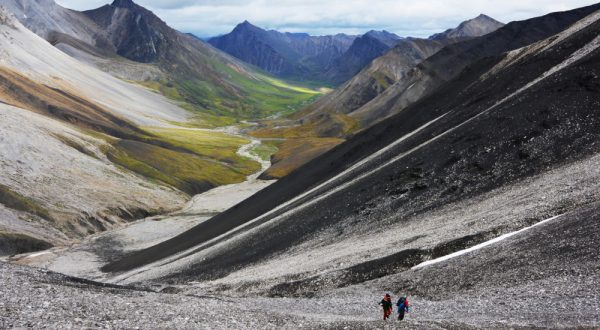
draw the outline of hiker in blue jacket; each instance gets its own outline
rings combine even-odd
[[[405,312],[409,312],[409,304],[408,299],[406,295],[402,295],[404,296],[400,297],[396,305],[398,309],[397,311],[398,313],[398,320],[403,320],[405,315]]]

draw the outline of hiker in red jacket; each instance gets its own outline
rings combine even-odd
[[[392,313],[393,309],[391,297],[389,294],[385,294],[384,299],[383,297],[382,301],[378,304],[382,306],[383,310],[383,319],[386,320],[389,318]]]

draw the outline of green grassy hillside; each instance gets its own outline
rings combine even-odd
[[[321,96],[323,92],[290,84],[257,72],[249,78],[246,73],[241,73],[228,66],[214,63],[225,76],[236,85],[237,90],[234,94],[223,86],[214,85],[192,77],[174,76],[168,80],[137,82],[179,103],[184,108],[192,112],[197,120],[191,126],[204,127],[209,127],[233,125],[243,120],[251,120],[262,119],[274,116],[284,116],[292,113],[307,105]]]
[[[260,164],[250,159],[237,155],[237,149],[250,142],[245,139],[221,133],[190,129],[154,128],[148,128],[149,136],[135,140],[117,139],[111,141],[112,148],[106,151],[108,158],[113,162],[143,176],[177,188],[191,195],[203,192],[216,186],[242,182],[251,174],[260,169]]]

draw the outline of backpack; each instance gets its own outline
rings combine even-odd
[[[406,304],[406,297],[400,297],[396,305],[400,307],[404,307]]]

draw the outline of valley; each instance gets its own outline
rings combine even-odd
[[[79,14],[65,9],[50,1],[24,5],[18,1],[6,1],[3,5],[23,11],[27,23],[37,27],[38,36],[23,26],[7,11],[2,11],[0,70],[0,91],[4,131],[1,159],[3,171],[8,174],[1,179],[4,205],[18,205],[16,212],[11,208],[6,209],[7,217],[0,224],[4,237],[25,242],[15,252],[28,252],[29,246],[60,246],[92,234],[118,227],[130,221],[179,209],[192,196],[219,186],[244,182],[247,176],[260,171],[262,164],[246,154],[238,155],[238,149],[256,139],[225,132],[215,127],[231,124],[242,126],[244,118],[260,119],[277,111],[287,113],[298,103],[315,97],[319,92],[287,84],[257,72],[253,78],[258,84],[243,83],[253,88],[263,83],[269,84],[269,89],[263,89],[271,97],[261,96],[264,112],[254,113],[251,109],[244,115],[236,118],[199,111],[179,96],[175,86],[168,91],[149,88],[161,82],[132,82],[111,75],[95,63],[82,63],[58,44],[51,45],[40,37],[52,38],[54,25],[39,25],[54,22],[59,24],[62,32],[83,34],[80,30],[89,31],[91,22]],[[120,65],[125,59],[112,60],[112,55],[102,59]],[[156,22],[167,33],[177,33]],[[97,35],[82,38],[77,45],[82,46],[84,41]],[[34,132],[34,139],[26,139],[28,132]],[[70,19],[75,15],[86,24]],[[135,7],[150,18],[155,16]],[[74,25],[68,29],[62,19]],[[78,51],[90,51],[89,44]],[[74,186],[78,194],[68,193]],[[136,64],[147,70],[148,64]],[[97,57],[96,51],[87,54]],[[151,71],[162,70],[156,66]]]
[[[174,29],[152,11],[130,0],[116,0],[99,8],[80,11],[68,9],[51,0],[0,0],[0,297],[0,328],[355,329],[395,328],[418,329],[591,329],[600,327],[600,97],[600,3],[505,23],[483,14],[426,37],[400,36],[374,25],[361,34],[341,33],[320,36],[262,28],[245,20],[228,33],[204,39]],[[384,293],[408,297],[411,304],[405,319],[382,320],[379,302]]]
[[[170,237],[183,233],[209,218],[230,208],[273,183],[275,181],[258,179],[259,175],[270,166],[270,162],[253,153],[256,148],[260,146],[260,141],[253,139],[246,144],[240,146],[236,153],[240,157],[251,159],[260,164],[260,170],[246,176],[245,181],[238,183],[226,184],[194,196],[179,209],[166,214],[157,215],[136,221],[116,229],[88,236],[83,241],[67,247],[61,247],[40,252],[18,255],[11,257],[11,262],[39,267],[69,275],[102,280],[103,275],[100,269],[105,262],[105,258],[115,259],[128,253],[155,245]],[[246,138],[238,134],[235,126],[221,131],[228,131],[230,137]],[[185,129],[185,131],[200,132],[204,134],[210,133],[214,137],[214,131],[203,129]]]

